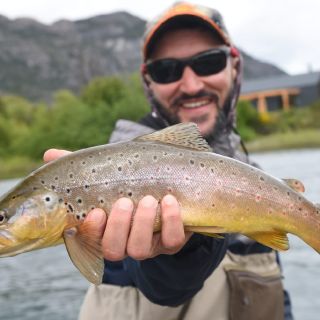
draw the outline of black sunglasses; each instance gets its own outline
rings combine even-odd
[[[182,76],[185,67],[190,66],[195,73],[199,76],[207,76],[215,74],[220,72],[225,69],[227,63],[227,59],[230,54],[230,48],[223,48],[213,49],[200,53],[189,58],[181,59],[169,58],[156,60],[148,63],[145,65],[146,71],[150,76],[153,81],[160,84],[166,84],[174,82],[179,80]]]

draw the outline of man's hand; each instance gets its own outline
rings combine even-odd
[[[113,205],[108,218],[103,210],[97,209],[91,210],[86,219],[95,224],[97,232],[101,233],[103,256],[108,260],[114,261],[121,260],[128,256],[138,260],[154,257],[160,254],[173,254],[179,251],[189,239],[193,233],[184,231],[179,205],[176,199],[171,195],[167,195],[161,200],[160,207],[162,228],[160,233],[153,233],[153,227],[159,204],[157,200],[149,195],[141,199],[138,204],[135,212],[133,222],[132,219],[134,208],[133,202],[127,198],[119,198]],[[49,162],[71,152],[63,150],[51,149],[44,153],[44,161]]]

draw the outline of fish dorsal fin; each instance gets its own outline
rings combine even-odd
[[[146,135],[140,136],[133,140],[140,141],[157,141],[165,143],[192,149],[200,151],[212,151],[211,147],[210,147],[206,141],[201,135],[197,126],[195,123],[181,123]]]
[[[292,189],[298,192],[302,192],[301,193],[305,192],[305,188],[303,184],[303,183],[298,180],[294,179],[282,179],[285,183],[286,184]]]

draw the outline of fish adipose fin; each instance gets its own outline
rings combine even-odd
[[[298,192],[302,192],[301,193],[305,192],[305,188],[303,184],[303,183],[298,180],[294,179],[282,179],[285,183],[286,184],[292,189]]]
[[[92,223],[88,221],[81,224],[80,226],[71,228],[64,231],[64,239],[68,253],[72,261],[86,279],[92,283],[97,285],[101,284],[104,270],[104,262],[102,254],[100,235],[96,234],[92,229]]]
[[[193,226],[185,226],[185,230],[187,231],[191,231],[197,233],[207,236],[215,238],[223,239],[225,237],[219,233],[225,233],[225,231],[224,229],[219,227]]]
[[[175,125],[153,133],[137,137],[133,140],[140,141],[157,141],[165,143],[192,149],[200,151],[205,151],[212,152],[212,149],[201,135],[197,126],[195,123],[182,123]]]
[[[261,232],[246,234],[245,235],[254,240],[275,250],[281,251],[288,250],[289,248],[289,243],[286,232],[284,233],[276,231],[271,231],[269,232]]]

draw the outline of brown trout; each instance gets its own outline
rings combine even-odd
[[[222,233],[240,233],[276,250],[288,250],[287,233],[295,234],[320,253],[320,209],[301,195],[304,190],[303,185],[297,180],[279,180],[258,169],[233,159],[212,153],[210,148],[199,132],[195,124],[177,125],[125,142],[93,147],[75,152],[47,164],[32,173],[17,186],[0,199],[0,257],[11,256],[28,251],[60,244],[64,241],[71,259],[78,269],[89,281],[97,284],[101,283],[103,271],[103,260],[99,240],[90,230],[90,226],[84,219],[89,210],[102,207],[108,214],[113,203],[120,197],[129,197],[136,203],[144,196],[149,194],[160,200],[164,195],[171,193],[179,200],[183,222],[186,230],[217,236]],[[161,230],[161,220],[158,214],[154,226],[154,232]]]

